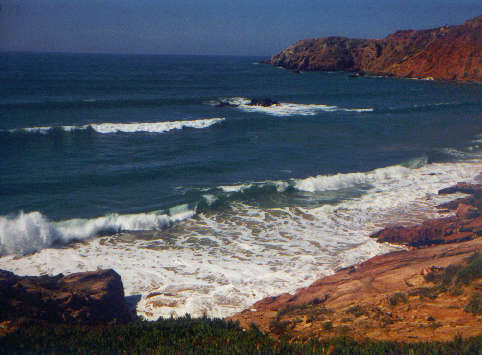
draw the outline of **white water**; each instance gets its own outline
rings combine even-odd
[[[162,133],[177,129],[190,128],[196,128],[198,129],[207,128],[224,120],[224,118],[211,118],[209,119],[204,119],[180,121],[157,122],[131,123],[94,123],[78,126],[67,126],[53,127],[49,126],[41,127],[31,127],[15,129],[10,130],[9,132],[22,132],[46,134],[55,128],[59,128],[67,132],[82,130],[92,129],[96,132],[102,134],[119,133],[117,132],[128,133],[144,132],[155,133]]]
[[[90,219],[73,219],[55,223],[50,221],[38,211],[27,213],[21,212],[15,216],[0,216],[0,255],[11,254],[29,254],[52,246],[56,244],[65,244],[77,240],[82,240],[103,234],[112,234],[120,231],[159,230],[169,226],[173,223],[192,216],[194,212],[188,210],[172,216],[154,213],[129,214],[125,215],[111,214],[106,216]]]
[[[263,106],[255,106],[249,105],[251,100],[243,97],[235,97],[233,98],[221,99],[222,102],[237,106],[236,108],[246,112],[260,112],[280,117],[297,115],[308,116],[312,116],[322,112],[333,112],[337,111],[356,112],[372,112],[374,108],[343,108],[335,106],[319,104],[308,104],[286,103],[281,103],[265,107]]]
[[[369,172],[357,173],[351,173],[331,175],[322,175],[295,180],[295,186],[298,190],[311,192],[315,192],[340,189],[354,187],[358,185],[376,184],[382,181],[390,182],[391,181],[401,180],[410,176],[413,171],[412,169],[402,166],[395,166],[377,169]]]
[[[363,261],[375,255],[396,249],[392,246],[379,244],[369,238],[370,234],[388,225],[399,223],[417,223],[427,218],[439,217],[435,206],[457,196],[439,196],[436,191],[460,181],[470,181],[482,171],[479,159],[470,162],[429,164],[413,169],[400,166],[381,168],[369,172],[310,177],[293,181],[294,187],[304,191],[320,191],[368,185],[368,190],[360,196],[335,205],[326,205],[316,208],[291,207],[266,209],[233,202],[229,211],[202,213],[188,218],[180,217],[176,224],[162,215],[158,221],[150,215],[119,216],[111,221],[101,218],[102,223],[96,224],[97,219],[84,221],[83,228],[72,222],[52,224],[39,214],[26,214],[9,219],[1,218],[1,243],[4,248],[7,232],[10,240],[20,238],[22,245],[35,246],[37,253],[21,257],[10,255],[0,258],[0,268],[24,275],[67,273],[113,267],[122,277],[127,295],[142,295],[137,309],[139,314],[148,319],[155,319],[160,316],[181,315],[189,311],[194,317],[206,313],[211,316],[226,316],[246,308],[259,299],[284,292],[292,292],[339,268]],[[105,225],[123,229],[144,229],[153,224],[164,226],[169,220],[169,227],[149,232],[121,232],[114,235],[95,238],[60,249],[47,247],[59,232],[67,239],[80,235],[79,231],[102,229]],[[222,187],[227,191],[242,191],[245,186]],[[16,240],[9,248],[18,249]]]

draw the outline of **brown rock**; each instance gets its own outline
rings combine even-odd
[[[370,339],[397,341],[417,341],[452,340],[457,333],[463,337],[480,335],[480,317],[464,311],[470,295],[480,289],[480,277],[469,285],[462,285],[460,290],[448,291],[439,297],[432,297],[430,291],[434,284],[428,276],[432,272],[441,272],[449,265],[461,264],[476,252],[482,251],[482,217],[480,212],[482,185],[459,184],[438,192],[444,194],[460,192],[472,195],[458,200],[451,210],[458,209],[455,216],[431,220],[414,227],[394,226],[373,234],[379,241],[403,244],[417,248],[374,257],[361,264],[342,269],[333,275],[320,279],[308,287],[297,290],[294,295],[287,293],[257,301],[252,307],[255,311],[244,311],[232,317],[246,327],[254,322],[261,330],[280,337],[276,325],[286,324],[285,330],[288,336],[303,341],[313,337],[324,338],[339,334],[349,335],[358,339]],[[306,327],[308,318],[310,327]]]
[[[456,212],[456,216],[460,218],[463,218],[470,219],[478,217],[480,214],[477,208],[470,205],[464,204],[462,204],[462,203],[458,205]]]
[[[357,339],[370,339],[397,341],[417,341],[452,340],[457,333],[463,337],[480,335],[480,317],[464,311],[468,295],[472,294],[478,285],[477,281],[463,290],[463,294],[458,296],[444,294],[434,299],[424,299],[411,293],[421,287],[433,287],[420,273],[425,270],[437,270],[462,263],[475,252],[482,252],[482,239],[477,239],[455,244],[440,245],[427,248],[396,252],[374,257],[359,265],[356,269],[346,268],[330,276],[320,279],[308,287],[297,290],[294,295],[285,294],[260,300],[251,307],[256,311],[247,310],[230,317],[235,321],[240,321],[242,327],[247,327],[254,322],[260,329],[274,336],[279,336],[272,331],[272,323],[287,322],[286,334],[301,340],[307,340],[312,337],[324,338],[333,336],[333,332],[326,330],[325,324],[330,323],[335,333],[342,330]],[[435,315],[437,323],[437,332],[433,331],[426,319]],[[309,318],[311,327],[306,329],[306,322]],[[453,326],[458,323],[463,324],[463,328]],[[297,323],[298,318],[306,321]]]
[[[438,244],[459,242],[472,239],[481,235],[482,229],[482,219],[481,215],[482,207],[482,186],[477,184],[458,183],[457,185],[440,190],[438,194],[465,193],[471,196],[457,199],[441,205],[439,207],[451,210],[456,210],[456,215],[451,217],[429,220],[417,226],[411,227],[395,226],[386,228],[373,234],[372,237],[376,238],[381,242],[387,242],[415,247],[420,247]]]
[[[453,186],[439,190],[438,194],[442,195],[449,194],[457,193],[457,192],[469,194],[478,196],[482,195],[482,185],[478,184],[473,184],[462,182],[460,182]]]
[[[449,218],[444,218],[427,221],[420,225],[412,227],[395,226],[386,228],[371,235],[371,237],[378,239],[379,242],[386,242],[405,245],[413,247],[421,247],[440,244],[457,242],[472,239],[472,232],[460,232],[461,225],[460,220],[455,217],[447,217]]]
[[[128,309],[124,296],[123,284],[120,277],[113,269],[79,273],[64,276],[60,274],[56,276],[21,277],[7,271],[0,270],[0,323],[9,322],[17,326],[24,324],[41,322],[89,324],[96,324],[108,322],[127,322],[135,318]]]
[[[398,31],[381,40],[365,39],[352,39],[341,37],[331,37],[303,40],[297,42],[270,59],[270,64],[293,70],[318,71],[347,71],[363,73],[365,72],[391,76],[415,78],[426,78],[467,81],[482,81],[482,66],[480,60],[482,53],[482,15],[457,26],[445,26],[434,29],[417,31],[413,30]]]

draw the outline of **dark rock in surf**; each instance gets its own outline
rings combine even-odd
[[[222,101],[220,102],[214,106],[217,107],[232,107],[234,108],[239,106],[238,104],[234,104],[226,101]]]
[[[125,323],[135,319],[135,315],[129,310],[124,297],[124,290],[120,275],[111,269],[77,273],[66,276],[60,274],[56,276],[28,276],[22,277],[8,271],[0,270],[0,323],[4,328],[13,330],[24,325],[42,323],[53,323],[86,324],[90,325],[108,323]]]
[[[250,106],[256,106],[269,107],[275,105],[279,105],[279,102],[271,99],[269,98],[261,98],[263,99],[252,98],[247,105]],[[230,107],[235,108],[239,106],[240,106],[240,104],[236,104],[228,101],[220,101],[219,103],[214,106],[217,107]]]
[[[258,99],[254,98],[252,99],[251,99],[250,103],[247,104],[250,106],[256,106],[269,107],[275,105],[279,105],[279,102],[276,101],[269,98]]]

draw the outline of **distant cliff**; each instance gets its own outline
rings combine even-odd
[[[341,37],[330,37],[302,40],[297,42],[270,59],[267,63],[293,70],[316,71],[345,71],[411,78],[430,78],[447,80],[470,81],[482,81],[482,15],[457,26],[444,26],[439,28],[427,30],[408,30],[398,31],[380,40],[370,39],[352,39]]]

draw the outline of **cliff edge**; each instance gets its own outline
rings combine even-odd
[[[482,329],[482,233],[482,185],[460,183],[455,186],[439,191],[440,194],[464,193],[469,195],[439,206],[440,208],[455,211],[454,216],[431,220],[413,227],[389,227],[371,236],[381,242],[389,242],[407,246],[407,250],[377,256],[357,265],[340,270],[333,275],[320,279],[308,287],[299,289],[293,294],[286,293],[260,300],[249,309],[235,315],[231,319],[240,321],[242,326],[248,328],[253,322],[261,330],[275,337],[287,337],[291,340],[305,342],[312,338],[325,339],[342,335],[361,340],[368,338],[374,340],[411,342],[430,341],[448,341],[458,335],[464,338],[481,335]]]
[[[344,71],[409,78],[430,78],[444,80],[471,81],[482,82],[482,15],[455,26],[443,26],[438,28],[426,30],[402,30],[389,35],[383,39],[353,39],[342,37],[330,37],[302,40],[295,43],[270,59],[267,63],[293,70],[314,71]]]

